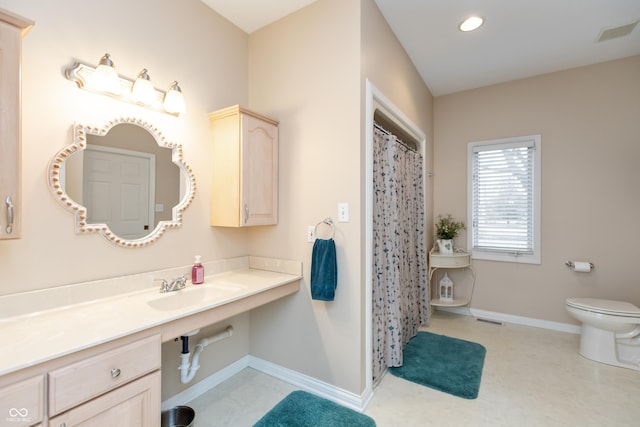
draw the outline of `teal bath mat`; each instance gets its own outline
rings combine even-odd
[[[468,341],[427,332],[419,332],[405,347],[403,355],[403,366],[389,368],[389,372],[398,377],[441,391],[463,398],[472,399],[477,398],[479,389],[486,350],[484,346]]]
[[[303,391],[294,391],[286,397],[256,423],[253,427],[368,427],[372,427],[376,425],[373,419],[363,414]]]

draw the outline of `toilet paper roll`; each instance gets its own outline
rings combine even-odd
[[[574,264],[574,271],[577,272],[583,272],[587,273],[591,272],[591,264],[588,262],[576,261],[572,264]]]

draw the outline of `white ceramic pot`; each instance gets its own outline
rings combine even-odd
[[[440,253],[447,254],[453,254],[453,240],[451,239],[438,239],[437,242],[439,250]]]

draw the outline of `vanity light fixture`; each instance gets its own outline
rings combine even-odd
[[[155,89],[152,84],[149,76],[148,71],[145,67],[139,74],[133,85],[131,92],[131,100],[138,103],[149,106],[154,104],[156,97]]]
[[[101,58],[93,76],[91,83],[95,90],[109,93],[115,95],[121,94],[120,79],[115,69],[115,66],[108,53],[104,53],[106,54]]]
[[[167,92],[156,89],[151,83],[147,69],[143,69],[135,80],[118,75],[108,52],[101,59],[97,68],[77,61],[64,70],[66,78],[76,83],[79,88],[110,96],[123,101],[143,106],[149,109],[173,115],[178,116],[186,111],[184,99],[180,88],[175,80],[170,86]]]
[[[185,103],[180,86],[179,86],[177,81],[174,81],[170,86],[165,95],[164,102],[163,106],[166,111],[170,113],[180,114],[184,114],[186,111]]]
[[[460,31],[464,32],[468,32],[473,31],[477,29],[484,24],[484,18],[477,16],[471,16],[460,22],[459,27]]]

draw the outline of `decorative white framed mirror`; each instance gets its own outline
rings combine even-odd
[[[184,162],[181,145],[166,141],[160,131],[150,123],[136,118],[119,118],[109,122],[101,128],[79,124],[74,125],[73,142],[56,153],[49,165],[48,174],[49,186],[54,196],[63,207],[74,214],[76,233],[98,232],[111,242],[124,247],[142,247],[154,242],[169,228],[176,228],[182,226],[182,213],[190,204],[195,194],[195,178],[189,166]]]

